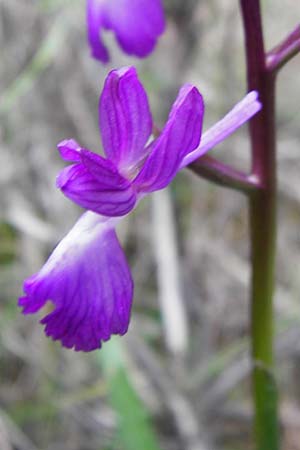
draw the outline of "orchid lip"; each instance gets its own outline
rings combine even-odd
[[[125,53],[142,58],[150,54],[154,48],[160,35],[164,32],[165,26],[165,21],[163,8],[161,0],[148,0],[140,2],[133,2],[130,0],[87,0],[87,23],[88,39],[92,56],[104,63],[109,62],[109,54],[101,36],[103,30],[111,30],[115,34],[118,44]]]

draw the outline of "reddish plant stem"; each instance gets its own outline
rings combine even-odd
[[[300,25],[298,25],[280,44],[267,53],[266,58],[266,64],[269,71],[274,73],[278,71],[283,67],[296,55],[300,52]]]
[[[263,109],[250,121],[250,133],[252,153],[252,174],[258,178],[262,188],[249,197],[251,252],[252,275],[251,280],[251,332],[253,367],[253,389],[255,416],[255,435],[258,450],[278,450],[279,446],[276,387],[273,375],[273,302],[276,238],[276,160],[275,137],[275,74],[267,70],[265,54],[259,0],[240,0],[244,26],[246,50],[248,90],[258,90]]]
[[[200,176],[213,182],[218,185],[232,189],[243,193],[249,195],[258,190],[260,186],[256,177],[239,171],[228,165],[208,155],[205,155],[200,158],[188,166],[189,169]]]

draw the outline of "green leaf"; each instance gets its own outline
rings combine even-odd
[[[124,450],[160,450],[157,437],[151,423],[149,414],[145,406],[137,394],[129,378],[123,350],[118,338],[115,338],[106,343],[97,355],[97,359],[103,370],[107,385],[110,403],[117,415],[118,421],[118,431],[117,448]]]

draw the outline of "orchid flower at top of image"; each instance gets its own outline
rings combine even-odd
[[[125,53],[139,57],[145,57],[151,53],[155,46],[158,38],[164,31],[165,27],[165,22],[164,13],[161,0],[87,0],[87,34],[92,56],[97,59],[105,63],[109,61],[109,54],[102,40],[102,34],[103,30],[112,30],[115,34],[117,40],[120,46]]]
[[[256,92],[251,92],[224,117],[201,137],[204,108],[202,97],[196,87],[186,84],[181,88],[161,134],[156,139],[150,140],[153,124],[146,93],[137,76],[135,67],[111,71],[107,76],[99,104],[99,124],[106,158],[81,147],[75,140],[65,140],[57,146],[63,159],[72,163],[59,173],[56,184],[68,198],[87,210],[67,235],[58,245],[40,271],[23,282],[25,295],[18,300],[24,314],[34,313],[43,307],[48,300],[54,304],[55,309],[40,321],[45,327],[46,334],[56,340],[60,340],[63,346],[77,350],[90,351],[101,347],[102,342],[108,340],[112,334],[124,334],[128,329],[133,293],[133,282],[128,264],[115,232],[115,225],[136,206],[141,198],[149,193],[166,187],[173,179],[178,171],[197,159],[232,133],[261,109]]]

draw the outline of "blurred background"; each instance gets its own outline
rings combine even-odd
[[[246,202],[242,195],[212,185],[186,170],[178,176],[169,189],[144,200],[132,214],[121,223],[118,231],[130,262],[135,282],[135,296],[130,330],[124,338],[116,337],[99,351],[85,354],[64,349],[44,336],[43,328],[38,322],[42,314],[24,317],[17,306],[24,279],[39,269],[55,245],[80,216],[81,210],[65,198],[55,187],[55,175],[64,165],[56,150],[58,141],[72,137],[90,150],[102,152],[97,120],[97,103],[108,69],[135,64],[148,93],[156,124],[162,126],[182,82],[195,83],[206,101],[205,129],[225,114],[245,94],[245,70],[242,32],[238,1],[214,0],[165,0],[169,25],[156,50],[148,59],[141,61],[121,54],[110,32],[104,38],[111,52],[112,62],[106,67],[91,59],[86,39],[85,0],[0,0],[0,188],[0,375],[0,450],[233,450],[252,449],[248,307],[249,252]],[[299,301],[300,279],[300,77],[300,57],[296,57],[281,73],[278,82],[278,103],[279,221],[276,308],[276,350],[284,450],[300,450],[300,312]],[[300,4],[294,0],[262,0],[267,49],[274,47],[300,21]],[[248,170],[250,151],[245,127],[213,151],[214,155],[238,168]]]

